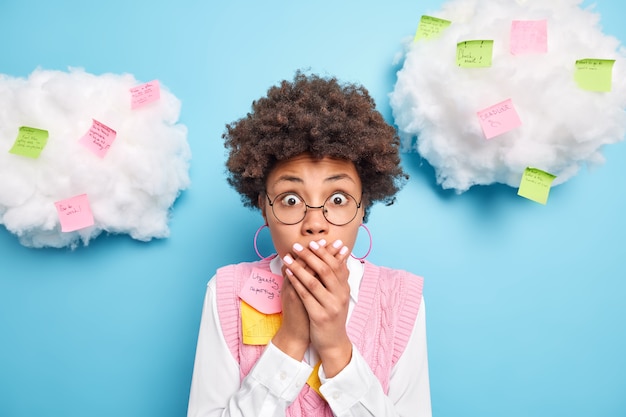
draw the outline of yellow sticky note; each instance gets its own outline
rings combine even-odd
[[[551,185],[556,176],[547,172],[534,168],[528,167],[524,171],[518,192],[518,195],[545,205],[549,195]]]
[[[9,151],[11,153],[37,159],[48,141],[48,131],[29,127],[22,126],[19,129],[17,138],[13,146]]]
[[[422,15],[414,38],[414,42],[415,42],[421,39],[427,40],[436,37],[452,23],[447,20],[425,15]]]
[[[605,92],[611,91],[612,83],[612,70],[615,60],[595,59],[584,59],[576,61],[575,75],[574,78],[580,88],[588,91]]]
[[[281,313],[269,314],[264,314],[258,311],[243,301],[241,301],[242,339],[244,344],[249,345],[267,345],[279,329],[282,322],[282,317]]]
[[[489,67],[492,65],[493,45],[494,40],[470,40],[457,43],[457,66],[466,68]]]
[[[307,381],[307,384],[316,392],[320,395],[321,398],[325,398],[324,397],[320,390],[321,384],[321,382],[319,376],[319,369],[321,365],[321,361],[319,361],[314,367],[312,372],[309,377]]]

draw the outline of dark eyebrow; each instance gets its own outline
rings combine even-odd
[[[282,175],[274,181],[273,185],[275,185],[281,182],[302,183],[304,183],[302,179],[296,176],[290,175]]]
[[[342,174],[337,174],[329,177],[325,179],[325,182],[332,182],[346,179],[354,183],[355,182],[348,174],[340,173]]]

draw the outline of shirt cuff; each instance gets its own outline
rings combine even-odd
[[[298,361],[287,355],[270,342],[248,376],[253,378],[268,389],[274,395],[281,398],[290,403],[296,398],[306,383],[311,373],[313,368],[304,362]]]
[[[332,378],[326,378],[323,371],[323,367],[320,367],[319,374],[322,383],[320,390],[335,414],[341,415],[363,399],[368,393],[372,384],[377,384],[378,381],[365,360],[353,345],[352,356],[350,361],[342,371]]]

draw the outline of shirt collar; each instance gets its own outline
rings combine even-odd
[[[351,256],[347,260],[347,265],[349,272],[348,283],[350,287],[350,296],[353,302],[358,302],[358,294],[360,285],[364,271],[364,264]],[[270,262],[270,268],[271,272],[278,275],[282,275],[282,269],[283,263],[279,256],[275,256]]]

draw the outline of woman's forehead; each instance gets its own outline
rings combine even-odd
[[[360,187],[360,179],[353,163],[348,160],[326,157],[319,159],[306,154],[302,154],[284,161],[279,162],[272,170],[266,180],[266,186],[271,187],[283,183],[307,185],[314,185],[331,184],[339,182],[351,182]]]

